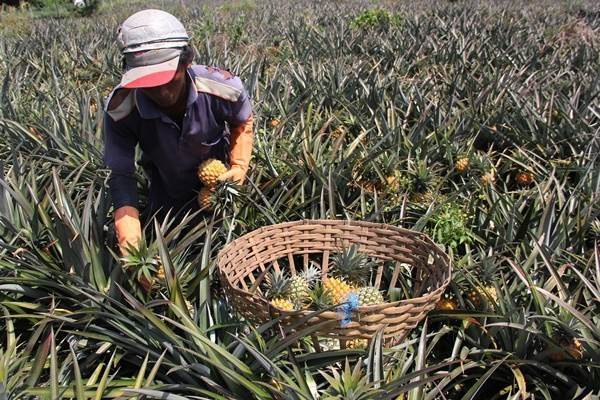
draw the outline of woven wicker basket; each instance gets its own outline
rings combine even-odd
[[[240,313],[253,322],[264,323],[276,317],[281,317],[281,323],[299,329],[308,326],[320,326],[316,335],[339,338],[341,343],[358,338],[369,339],[383,327],[385,344],[389,346],[400,342],[436,305],[450,280],[451,270],[449,258],[424,234],[384,224],[353,221],[331,220],[303,220],[262,227],[231,242],[219,253],[217,261],[222,284],[229,300]],[[339,324],[344,316],[335,310],[317,312],[313,310],[283,311],[273,306],[262,296],[260,284],[271,269],[289,268],[292,275],[301,270],[314,258],[320,260],[322,276],[326,277],[331,255],[354,244],[359,245],[359,251],[377,261],[375,276],[375,286],[380,287],[384,262],[393,262],[394,267],[389,287],[395,287],[401,272],[409,271],[411,278],[410,297],[403,300],[355,308],[350,324]]]

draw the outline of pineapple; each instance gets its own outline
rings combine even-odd
[[[487,299],[493,301],[495,304],[498,300],[498,293],[496,289],[493,285],[488,285],[481,288],[480,293],[482,296],[486,296]]]
[[[344,250],[340,253],[335,255],[332,260],[333,264],[330,274],[331,276],[326,279],[323,284],[326,290],[331,293],[333,303],[336,304],[343,302],[349,293],[355,290],[355,287],[364,285],[367,281],[371,269],[371,265],[364,254],[358,253],[358,245],[353,245],[349,248]]]
[[[206,187],[202,187],[199,192],[197,198],[198,203],[201,210],[211,210],[213,207],[214,201],[213,192],[210,188]]]
[[[468,168],[470,164],[470,160],[469,158],[465,156],[458,159],[455,164],[455,170],[460,173],[461,173],[465,172]]]
[[[467,297],[470,302],[476,307],[474,308],[480,308],[482,303],[482,299],[478,290],[474,289],[468,292]]]
[[[405,174],[400,171],[395,171],[390,175],[386,179],[386,184],[390,193],[402,193],[407,191],[410,187],[412,182],[410,178]]]
[[[294,305],[290,300],[283,298],[278,298],[271,301],[271,305],[284,311],[293,311],[294,309]]]
[[[447,311],[455,310],[459,307],[458,306],[457,302],[453,299],[449,298],[441,298],[436,304],[435,308],[436,310]]]
[[[494,171],[490,171],[481,176],[480,181],[483,185],[490,185],[494,183],[495,181],[495,176],[493,172]]]
[[[526,186],[530,185],[533,181],[533,176],[530,172],[526,171],[521,171],[516,174],[515,179],[518,184],[522,186]]]
[[[346,341],[346,345],[345,343],[347,349],[364,349],[366,348],[368,344],[368,340],[367,339],[357,338],[358,339],[354,339]]]
[[[370,286],[365,286],[367,287],[362,287],[358,289],[359,306],[364,306],[384,303],[385,302],[384,298],[382,294],[376,287]]]
[[[564,347],[569,355],[575,359],[579,360],[583,358],[583,347],[580,341],[576,338],[573,338],[567,342],[562,344],[566,347]]]
[[[331,298],[332,304],[339,304],[343,302],[346,298],[354,289],[353,287],[340,278],[327,278],[323,283],[324,289],[330,294]]]
[[[161,264],[160,264],[157,270],[155,277],[157,280],[164,281],[165,279],[165,270],[163,265]],[[160,263],[160,260],[159,261]]]
[[[493,306],[498,300],[498,293],[495,287],[491,285],[486,285],[488,286],[479,287],[470,291],[467,295],[467,297],[476,308],[480,308],[483,304],[484,300],[488,302],[488,305]]]
[[[206,160],[199,165],[197,173],[198,177],[203,184],[208,187],[213,187],[216,185],[218,177],[228,171],[227,170],[226,166],[219,160],[212,158]]]
[[[343,279],[347,280],[350,286],[360,286],[365,285],[370,274],[373,262],[369,262],[366,255],[358,252],[358,245],[351,245],[348,249],[344,249],[341,253],[334,255],[332,259],[333,265],[330,274],[333,278]]]
[[[310,266],[303,273],[292,276],[289,281],[289,298],[294,303],[297,308],[302,308],[302,304],[308,303],[312,283],[318,278],[320,272],[318,268],[314,266]]]
[[[294,304],[289,300],[290,286],[290,279],[285,272],[275,270],[266,276],[266,297],[270,300],[272,305],[284,311],[291,311],[295,309]]]
[[[574,359],[579,360],[583,359],[583,347],[581,343],[577,338],[573,337],[565,332],[559,331],[553,335],[552,339],[559,344],[558,350],[554,351],[549,354],[549,358],[553,361],[559,362],[568,359],[567,354]]]

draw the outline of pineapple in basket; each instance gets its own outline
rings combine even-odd
[[[329,274],[330,276],[323,284],[326,290],[330,291],[333,303],[336,304],[343,302],[351,291],[358,294],[359,298],[359,305],[364,305],[375,304],[383,302],[383,297],[377,288],[367,285],[373,265],[368,259],[366,255],[358,252],[358,245],[353,245],[349,248],[344,250],[340,253],[335,255],[332,259],[333,264]]]
[[[266,296],[267,298],[273,306],[284,311],[293,311],[295,308],[293,302],[289,299],[290,289],[290,279],[285,272],[275,270],[275,271],[269,273],[266,277]]]
[[[293,275],[289,280],[289,291],[288,297],[293,304],[295,309],[300,309],[305,307],[310,301],[310,293],[315,281],[317,280],[320,274],[319,268],[311,264],[306,270],[299,274]]]
[[[373,305],[378,304],[384,303],[385,301],[383,294],[376,287],[372,286],[365,286],[358,289],[359,306]]]

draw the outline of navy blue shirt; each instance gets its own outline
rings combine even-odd
[[[112,97],[120,88],[116,88],[106,100],[107,108],[104,119],[105,140],[104,161],[110,172],[109,187],[115,209],[124,206],[138,207],[138,196],[135,177],[135,149],[138,143],[142,151],[141,165],[150,177],[149,207],[151,212],[182,207],[186,204],[196,204],[195,196],[201,185],[197,175],[197,166],[206,158],[217,158],[227,162],[229,136],[228,126],[237,126],[247,121],[252,112],[250,99],[240,79],[223,70],[199,65],[188,68],[188,92],[186,112],[180,127],[140,91],[134,89],[129,91],[117,107],[108,109]]]

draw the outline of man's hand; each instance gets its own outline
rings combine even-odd
[[[139,213],[136,208],[129,206],[123,206],[114,211],[115,227],[119,248],[123,256],[128,255],[128,246],[138,247],[141,237],[141,226],[139,218]]]
[[[220,175],[217,179],[219,181],[231,181],[235,183],[239,183],[240,184],[244,182],[246,174],[246,170],[239,166],[233,165],[228,171]]]
[[[230,153],[229,162],[231,166],[230,170],[218,177],[219,182],[229,180],[239,184],[243,183],[248,169],[252,152],[253,138],[253,116],[251,115],[246,122],[237,126],[231,127]]]

